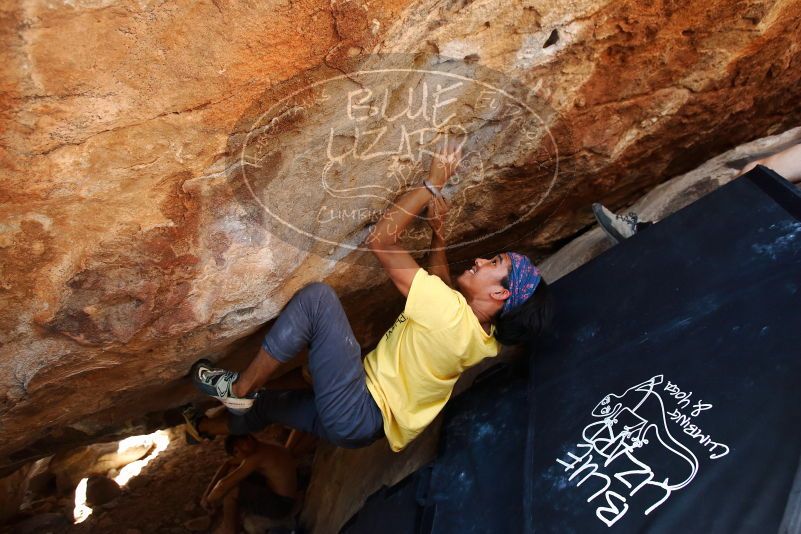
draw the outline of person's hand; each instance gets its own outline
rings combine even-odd
[[[438,189],[442,189],[449,179],[454,173],[461,159],[461,149],[456,139],[450,139],[439,148],[433,156],[428,178],[429,182]]]
[[[450,206],[447,200],[442,197],[433,197],[429,202],[427,209],[427,216],[426,221],[431,228],[435,235],[444,241],[444,226]]]

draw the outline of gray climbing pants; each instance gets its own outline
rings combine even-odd
[[[229,430],[231,434],[245,434],[255,432],[270,424],[275,423],[316,435],[338,446],[350,448],[362,447],[368,445],[384,435],[382,414],[366,386],[366,377],[361,356],[361,351],[338,297],[331,287],[322,283],[312,283],[297,292],[287,304],[264,339],[262,347],[277,360],[286,363],[308,345],[308,364],[313,383],[313,390],[262,390],[250,410],[242,415],[229,414]]]

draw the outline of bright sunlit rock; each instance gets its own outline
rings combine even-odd
[[[75,494],[75,504],[73,514],[75,525],[84,521],[92,514],[92,509],[85,504],[86,502],[87,478],[83,478],[76,487]]]
[[[120,441],[118,447],[118,453],[121,453],[130,448],[141,446],[147,447],[154,446],[150,453],[142,459],[133,462],[122,468],[117,476],[113,480],[121,487],[126,485],[130,479],[138,475],[145,466],[168,446],[170,441],[167,433],[161,430],[152,434],[137,436],[133,436]]]
[[[113,480],[121,487],[126,485],[132,478],[140,474],[143,468],[169,445],[170,439],[166,432],[160,430],[148,435],[134,436],[121,440],[118,445],[118,454],[136,447],[142,447],[152,449],[146,456],[123,467]],[[75,503],[73,514],[75,525],[84,521],[92,514],[92,508],[86,505],[88,478],[82,478],[75,490]]]

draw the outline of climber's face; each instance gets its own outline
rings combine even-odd
[[[509,290],[503,287],[502,282],[508,275],[512,264],[507,253],[501,253],[491,258],[476,258],[471,267],[463,272],[456,280],[459,288],[468,300],[477,298],[497,300],[502,304],[510,294]]]

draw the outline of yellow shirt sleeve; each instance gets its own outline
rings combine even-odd
[[[421,268],[415,274],[407,298],[404,311],[406,317],[425,327],[432,329],[446,328],[452,326],[458,322],[462,308],[456,291],[451,288],[437,276],[429,274],[425,269]]]

